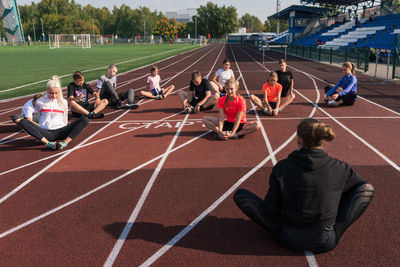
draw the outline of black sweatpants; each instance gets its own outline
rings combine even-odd
[[[318,253],[328,251],[335,248],[346,229],[358,219],[364,212],[372,199],[374,193],[374,189],[372,185],[367,183],[363,183],[355,186],[343,195],[340,202],[335,224],[331,226],[315,228],[291,228],[283,226],[280,218],[266,214],[263,208],[264,200],[260,198],[251,192],[240,188],[234,195],[234,199],[238,207],[252,220],[270,232],[279,244],[287,248],[298,251],[312,251]]]
[[[337,102],[341,100],[343,101],[343,105],[346,106],[350,106],[354,105],[354,104],[357,99],[357,93],[353,92],[351,92],[346,95],[342,96],[339,96],[335,101]],[[324,88],[325,92],[326,93],[333,87],[327,86]]]
[[[37,139],[40,140],[44,137],[50,141],[63,140],[68,137],[72,139],[79,135],[89,123],[89,119],[85,116],[79,118],[67,125],[59,129],[51,130],[44,129],[33,123],[23,118],[18,124],[23,130]]]
[[[127,100],[128,101],[131,105],[134,101],[134,92],[131,88],[125,91],[118,94],[117,94],[116,90],[113,87],[111,82],[109,81],[108,81],[103,84],[101,91],[100,98],[103,99],[107,99],[109,102],[109,106],[113,106],[117,105],[119,101]]]

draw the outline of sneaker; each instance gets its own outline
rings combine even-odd
[[[116,109],[121,109],[125,107],[125,105],[121,102],[123,101],[119,101],[116,107],[118,108]]]
[[[337,102],[329,99],[328,98],[327,102],[326,102],[328,107],[335,107],[339,104]]]
[[[124,107],[127,107],[129,109],[136,109],[140,106],[138,104],[132,103],[128,103],[124,105],[126,106]]]
[[[189,113],[192,114],[196,113],[193,111],[195,111],[194,107],[191,106],[189,109]]]
[[[232,137],[229,138],[234,139],[238,139],[239,137],[236,132]],[[229,131],[229,134],[231,134],[231,131]]]
[[[52,150],[56,150],[56,143],[54,142],[49,142],[46,144],[46,148],[48,148]]]
[[[61,150],[67,147],[67,143],[64,141],[60,142],[57,142],[56,144],[56,148],[57,150]]]
[[[263,112],[263,114],[267,116],[271,116],[272,113],[267,109],[264,109]]]
[[[157,100],[162,100],[162,96],[160,95],[158,95],[154,98]]]
[[[159,95],[161,100],[166,98],[166,97],[163,92],[164,91],[161,91],[160,95]]]

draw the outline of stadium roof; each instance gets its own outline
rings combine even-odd
[[[329,10],[328,8],[318,7],[309,6],[297,5],[293,5],[268,17],[269,20],[274,19],[282,19],[286,20],[289,19],[290,13],[290,12],[295,11],[297,16],[298,15],[304,15],[308,16],[321,17]]]
[[[314,4],[324,5],[337,6],[345,6],[356,5],[365,2],[369,2],[371,1],[363,0],[335,0],[337,1],[329,0],[304,0],[300,1],[303,3]]]

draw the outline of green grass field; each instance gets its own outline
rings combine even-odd
[[[176,44],[172,45],[123,45],[93,46],[89,49],[73,48],[69,48],[51,49],[47,46],[10,46],[0,47],[0,99],[5,99],[44,91],[46,82],[30,85],[29,84],[49,79],[53,75],[63,76],[67,75],[69,76],[60,78],[64,87],[72,81],[72,73],[76,70],[84,71],[86,81],[94,80],[106,72],[106,66],[114,63],[118,64],[119,73],[123,72],[158,61],[165,58],[197,48],[199,46],[182,44]],[[7,89],[23,86],[14,90]]]

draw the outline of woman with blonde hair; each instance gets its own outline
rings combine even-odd
[[[246,115],[246,103],[243,97],[237,94],[238,86],[238,82],[232,77],[231,79],[227,80],[225,84],[226,95],[218,99],[218,104],[219,114],[218,118],[210,116],[203,117],[203,122],[205,126],[217,134],[220,139],[225,140],[231,138],[236,139],[241,136],[254,132],[260,128],[260,125],[256,122],[247,122]]]
[[[263,95],[261,99],[255,95],[250,95],[250,99],[253,103],[255,105],[262,111],[264,115],[273,116],[273,115],[277,116],[281,111],[280,105],[281,101],[282,85],[278,83],[278,74],[275,72],[271,72],[268,78],[268,82],[263,85],[262,89]]]
[[[234,199],[238,207],[252,220],[270,232],[275,239],[283,246],[298,251],[324,252],[333,249],[338,243],[345,230],[363,214],[372,199],[374,192],[374,188],[355,172],[347,163],[331,157],[321,149],[324,141],[330,141],[334,139],[335,135],[331,127],[312,118],[308,118],[301,121],[297,128],[297,136],[299,149],[294,151],[285,159],[280,161],[273,167],[269,182],[270,186],[264,200],[244,189],[239,189],[234,195]]]
[[[356,76],[355,67],[353,63],[349,62],[345,62],[342,66],[342,71],[344,75],[334,87],[326,86],[325,89],[325,93],[324,100],[328,107],[335,107],[339,105],[350,106],[354,104],[357,99],[357,80]],[[343,89],[339,89],[340,86]]]
[[[60,150],[66,148],[69,143],[78,135],[79,135],[88,124],[89,120],[86,116],[81,117],[69,124],[68,123],[68,110],[67,101],[63,97],[60,80],[54,75],[48,82],[46,88],[47,93],[41,98],[37,100],[35,106],[38,116],[39,121],[37,125],[26,119],[17,119],[15,122],[24,130],[31,135],[45,144],[47,148],[54,150]],[[59,142],[54,142],[58,140]]]

